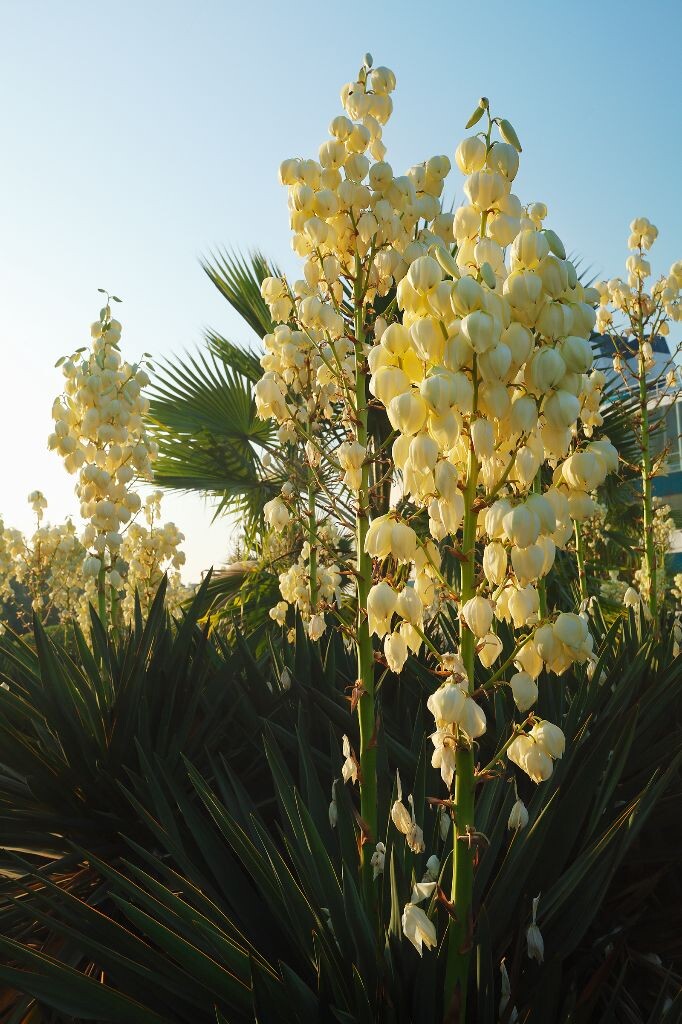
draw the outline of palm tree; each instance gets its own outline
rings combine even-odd
[[[262,506],[280,490],[284,478],[275,460],[265,472],[262,455],[276,449],[273,422],[257,419],[253,388],[263,372],[255,350],[235,344],[215,331],[206,332],[204,350],[164,360],[157,368],[148,420],[160,449],[155,465],[155,480],[160,486],[184,493],[196,493],[217,499],[214,517],[232,513],[239,523],[240,543],[247,557],[214,574],[210,587],[215,607],[230,605],[231,613],[238,611],[249,631],[266,624],[268,608],[277,600],[277,576],[262,564]],[[220,252],[201,262],[207,276],[260,340],[273,328],[268,308],[259,291],[263,278],[281,273],[257,251],[245,257],[234,253]],[[259,610],[254,621],[252,611]]]
[[[257,419],[253,394],[254,386],[262,373],[258,355],[250,349],[236,345],[216,332],[207,331],[205,351],[164,360],[157,369],[149,415],[150,422],[159,447],[159,456],[155,465],[155,478],[160,485],[185,493],[195,492],[217,498],[216,516],[228,512],[237,513],[248,532],[257,524],[263,504],[278,491],[278,484],[272,473],[263,474],[262,454],[275,446],[273,423]],[[221,253],[201,264],[211,280],[261,340],[272,328],[269,311],[260,294],[260,284],[265,277],[280,273],[258,252],[246,258],[234,254]]]

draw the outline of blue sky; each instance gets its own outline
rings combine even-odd
[[[148,349],[159,358],[201,344],[202,330],[210,325],[238,342],[251,339],[200,269],[198,258],[215,246],[258,247],[292,271],[285,193],[276,180],[279,161],[289,155],[314,155],[339,107],[338,89],[355,74],[365,51],[396,71],[395,113],[384,135],[396,171],[439,152],[452,155],[479,94],[490,96],[494,110],[512,121],[525,147],[516,189],[523,201],[543,200],[549,206],[549,223],[595,272],[612,277],[622,271],[629,220],[647,215],[661,230],[652,258],[657,273],[682,256],[679,40],[682,28],[682,6],[677,0],[577,2],[395,3],[320,3],[121,0],[114,6],[70,0],[0,0],[0,145],[0,344],[4,370],[0,406],[4,485],[0,510],[7,524],[30,527],[26,494],[37,487],[46,492],[53,520],[75,511],[72,480],[45,446],[52,399],[61,387],[55,359],[88,341],[88,326],[99,308],[98,285],[122,295],[123,348],[131,358]],[[188,577],[224,557],[232,526],[225,521],[207,530],[211,510],[199,499],[167,498],[166,511],[187,534]],[[451,175],[450,196],[460,202],[459,175]]]

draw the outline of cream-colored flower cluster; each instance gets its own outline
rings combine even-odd
[[[152,462],[158,450],[156,443],[148,437],[144,422],[149,403],[142,391],[150,380],[144,366],[123,361],[119,348],[121,325],[111,315],[108,302],[91,328],[92,344],[89,350],[82,349],[60,362],[65,379],[64,393],[53,404],[54,431],[48,439],[48,446],[61,456],[68,471],[77,475],[76,492],[80,502],[80,515],[88,522],[81,541],[91,553],[82,566],[86,575],[96,577],[102,568],[111,569],[123,542],[122,529],[141,508],[140,496],[131,488],[134,480],[151,478]]]
[[[51,525],[43,523],[48,501],[41,491],[32,491],[27,500],[36,515],[36,528],[31,536],[26,536],[19,530],[0,526],[0,597],[7,599],[12,595],[12,582],[25,587],[31,599],[32,608],[43,619],[47,619],[52,613],[62,616],[75,613],[82,590],[82,567],[85,550],[78,539],[75,527],[70,519],[62,524]]]
[[[583,286],[557,235],[546,225],[547,207],[538,201],[525,206],[513,191],[521,148],[510,124],[492,116],[484,99],[470,123],[487,118],[487,128],[461,141],[454,159],[464,176],[465,203],[452,214],[442,211],[441,198],[451,160],[437,156],[397,176],[386,160],[381,130],[392,110],[393,72],[365,64],[356,81],[341,91],[345,113],[334,119],[316,160],[293,159],[283,162],[279,176],[288,189],[294,250],[304,259],[304,280],[266,279],[262,291],[280,327],[266,339],[265,372],[255,395],[260,416],[277,419],[289,440],[306,424],[330,418],[330,404],[349,433],[333,456],[350,491],[360,488],[363,465],[378,455],[359,443],[353,426],[357,385],[351,351],[356,341],[351,305],[360,302],[369,388],[375,407],[384,408],[393,433],[392,510],[371,522],[364,547],[374,560],[374,582],[366,601],[370,632],[383,639],[386,663],[396,673],[422,642],[425,616],[455,597],[441,575],[438,541],[458,544],[464,559],[473,558],[475,540],[483,546],[483,571],[475,574],[474,591],[458,608],[463,627],[474,634],[478,659],[489,668],[503,650],[493,624],[504,619],[523,632],[518,645],[515,700],[528,709],[542,667],[558,673],[592,658],[592,643],[585,615],[540,616],[539,582],[551,569],[557,548],[565,547],[576,523],[595,513],[595,491],[618,466],[617,452],[607,439],[590,440],[602,422],[599,407],[605,376],[594,368],[590,339],[600,292]],[[486,728],[483,711],[454,678],[444,684],[450,718],[437,714],[434,759],[450,786],[458,737],[474,739]],[[278,498],[265,511],[269,523],[283,529],[289,519],[286,502]],[[414,508],[427,510],[430,539],[419,537],[409,518]],[[477,510],[475,536],[461,536],[466,507]],[[539,494],[540,468],[548,461],[554,472],[551,486]],[[534,779],[549,772],[535,770],[535,758],[516,759]],[[395,289],[395,298],[376,316],[375,305]],[[514,749],[539,742],[528,734]]]
[[[671,550],[672,539],[676,526],[671,514],[671,507],[654,500],[652,531],[658,569],[656,575],[656,586],[659,602],[663,601],[668,587],[668,581],[665,571],[665,556]],[[644,599],[648,601],[651,587],[646,565],[642,563],[634,574],[634,583]]]
[[[36,513],[37,524],[32,536],[26,536],[19,530],[7,528],[0,522],[0,600],[12,597],[12,583],[25,587],[31,597],[32,607],[44,621],[54,617],[64,622],[74,615],[84,632],[90,629],[90,604],[97,605],[97,580],[82,571],[87,553],[71,520],[53,525],[43,523],[47,502],[42,493],[36,490],[29,497],[29,503]],[[161,492],[153,492],[143,506],[147,526],[133,522],[125,532],[121,548],[107,575],[109,585],[121,599],[120,609],[124,624],[131,623],[134,613],[135,591],[139,593],[143,613],[147,611],[164,574],[168,573],[167,606],[172,611],[191,595],[191,590],[181,583],[179,570],[186,558],[179,547],[184,537],[173,523],[159,524]]]
[[[109,575],[109,583],[117,589],[123,589],[122,610],[126,621],[132,620],[135,604],[135,594],[138,593],[143,614],[148,611],[164,575],[167,575],[166,607],[172,611],[189,596],[190,591],[182,585],[179,571],[185,562],[185,554],[180,548],[185,536],[173,522],[161,523],[161,504],[163,493],[157,490],[149,494],[144,502],[143,509],[145,524],[134,520],[126,529],[120,551],[120,557]]]
[[[599,307],[597,312],[596,327],[602,333],[614,334],[614,311],[623,314],[626,319],[624,335],[641,333],[642,320],[651,327],[651,337],[669,334],[669,323],[682,321],[682,306],[680,302],[680,290],[682,286],[682,259],[673,263],[667,275],[663,275],[646,290],[645,282],[652,274],[650,261],[643,254],[652,247],[659,230],[644,217],[632,220],[628,245],[631,252],[626,261],[627,279],[616,278],[595,284],[599,294]],[[653,354],[651,342],[644,342],[647,347],[644,352],[645,359],[653,365]],[[617,372],[623,367],[619,351],[616,361]]]
[[[279,575],[279,587],[282,598],[269,612],[271,618],[281,626],[286,626],[289,608],[294,607],[300,614],[311,640],[318,640],[323,633],[326,625],[325,613],[330,609],[341,605],[341,569],[335,557],[338,534],[332,523],[317,526],[317,537],[319,544],[316,548],[315,587],[316,591],[314,607],[311,603],[311,546],[308,540],[304,542],[297,560]],[[291,630],[291,639],[295,637],[295,630]]]

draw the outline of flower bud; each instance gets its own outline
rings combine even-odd
[[[476,353],[483,353],[497,345],[500,339],[500,332],[499,325],[490,314],[482,310],[477,310],[466,315],[461,322],[461,331]]]
[[[384,580],[370,588],[367,599],[367,610],[370,636],[376,633],[381,639],[390,629],[390,625],[397,601],[397,596],[391,586]]]
[[[288,524],[290,520],[290,513],[281,498],[277,497],[265,503],[263,507],[263,512],[265,520],[269,527],[277,532],[281,532]]]
[[[471,631],[477,637],[482,637],[489,632],[493,617],[493,609],[490,601],[485,598],[479,596],[475,596],[467,601],[462,607],[460,613],[466,624]]]
[[[494,586],[498,586],[502,584],[506,578],[508,558],[506,548],[498,541],[492,541],[485,546],[483,554],[483,571],[489,583]]]
[[[471,697],[466,697],[464,706],[458,722],[460,729],[472,740],[477,738],[484,734],[486,730],[486,720],[485,715],[481,707]]]
[[[508,819],[508,830],[519,831],[527,826],[529,818],[528,812],[522,800],[517,799],[513,806]]]
[[[387,414],[393,428],[403,434],[416,434],[425,424],[428,410],[425,401],[419,393],[413,390],[396,396],[390,401],[387,407]]]
[[[462,318],[475,311],[483,309],[484,305],[484,289],[472,276],[464,276],[453,285],[451,301],[454,312]]]
[[[393,673],[398,674],[402,671],[408,656],[408,650],[405,641],[399,632],[394,632],[387,636],[384,642],[384,652],[387,664],[389,668]]]
[[[553,759],[561,759],[565,750],[565,737],[563,731],[557,726],[547,721],[541,721],[534,726],[530,734],[535,740],[537,745],[549,756]]]
[[[589,631],[587,622],[578,615],[574,613],[560,613],[557,618],[553,626],[555,637],[572,650],[579,650],[587,639]]]
[[[464,139],[460,142],[455,153],[455,160],[460,171],[465,175],[469,175],[482,169],[486,160],[486,144],[479,136],[472,136]]]
[[[458,722],[464,709],[466,694],[463,688],[447,681],[442,686],[429,696],[427,703],[427,708],[432,714],[438,727]]]
[[[477,654],[482,665],[486,668],[490,668],[502,653],[503,647],[502,640],[494,633],[486,633],[480,640],[477,646]]]
[[[514,674],[510,681],[510,685],[514,701],[518,709],[522,712],[527,710],[536,703],[538,696],[538,688],[535,682],[527,672],[523,671]]]
[[[544,960],[544,942],[539,928],[536,922],[537,908],[540,896],[533,899],[532,910],[532,922],[526,933],[528,957],[534,959],[541,965]]]
[[[494,451],[494,434],[492,425],[489,420],[479,417],[471,425],[471,437],[474,450],[476,457],[479,461],[491,457]]]
[[[401,618],[415,626],[421,626],[423,618],[423,607],[418,595],[413,587],[408,585],[400,593],[397,598],[395,609],[396,612]]]

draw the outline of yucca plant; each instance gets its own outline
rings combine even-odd
[[[229,649],[200,623],[209,605],[210,576],[179,620],[173,623],[164,607],[165,583],[161,585],[145,622],[138,607],[132,627],[108,636],[93,611],[90,644],[74,623],[65,646],[52,641],[37,619],[31,639],[6,632],[0,640],[0,875],[0,912],[3,933],[25,935],[25,926],[16,918],[11,902],[18,854],[49,880],[84,900],[97,902],[103,878],[72,849],[78,843],[115,865],[131,840],[149,842],[149,827],[121,790],[150,757],[173,779],[184,777],[183,755],[207,771],[212,756],[225,755],[228,763],[237,758],[255,799],[272,799],[272,787],[261,755],[260,721],[281,706],[284,698],[276,680],[266,679],[269,653],[256,660],[246,643]],[[48,926],[35,925],[31,942],[49,950],[56,941]]]
[[[295,655],[287,667],[298,702],[296,735],[274,723],[264,744],[279,806],[278,824],[250,790],[249,778],[224,755],[174,774],[159,754],[144,754],[120,791],[151,836],[144,845],[130,835],[127,853],[116,864],[83,848],[76,856],[101,880],[95,899],[82,899],[77,885],[65,886],[15,859],[11,923],[18,940],[0,940],[8,965],[0,968],[0,978],[45,1006],[77,1020],[193,1022],[210,1021],[362,1021],[431,1022],[442,1019],[444,950],[424,961],[400,940],[402,909],[430,854],[439,855],[443,890],[451,869],[435,811],[417,812],[427,849],[415,857],[390,821],[391,783],[380,790],[380,816],[386,849],[384,870],[372,884],[389,926],[378,937],[352,877],[362,830],[349,795],[338,777],[341,731],[352,730],[352,720],[339,697],[338,683],[352,676],[352,665],[337,637],[330,641],[323,661],[300,629]],[[515,797],[510,778],[504,771],[486,784],[479,822],[476,886],[480,905],[474,961],[475,1019],[483,1024],[512,1019],[546,1023],[675,1020],[680,1000],[663,1009],[679,989],[680,953],[669,914],[665,948],[648,945],[656,936],[647,925],[657,900],[654,880],[645,887],[639,868],[643,860],[664,867],[671,833],[669,808],[679,796],[681,667],[665,641],[643,643],[634,614],[621,630],[593,621],[599,644],[598,676],[590,682],[582,671],[570,676],[559,691],[549,677],[541,682],[540,708],[563,723],[568,742],[567,754],[550,783],[531,796],[528,827],[511,833],[506,825]],[[388,674],[379,690],[385,723],[378,755],[387,782],[397,767],[418,808],[439,789],[437,774],[423,759],[422,683],[418,673]],[[491,760],[515,712],[499,694],[491,711],[494,721],[478,752],[481,764]],[[531,901],[537,894],[546,961],[540,965],[528,960],[524,933],[530,922]],[[30,939],[41,922],[50,927],[52,956],[36,950]],[[500,1013],[501,979],[496,966],[505,956],[511,985],[505,1009]],[[322,735],[316,713],[323,706],[332,728]],[[335,815],[329,820],[333,782]],[[451,913],[444,899],[438,914]]]
[[[418,906],[433,892],[434,878],[404,905],[401,934],[419,950],[448,944],[441,1008],[455,1021],[466,1022],[472,946],[484,936],[480,869],[487,832],[489,802],[505,755],[536,784],[547,783],[564,752],[566,729],[574,744],[588,728],[589,716],[568,720],[558,700],[547,718],[535,681],[544,668],[565,678],[570,665],[597,667],[586,612],[589,599],[581,526],[594,507],[594,493],[619,467],[619,453],[607,437],[596,437],[604,376],[591,372],[594,356],[590,342],[599,292],[583,285],[541,202],[523,208],[511,191],[522,149],[513,127],[482,98],[466,126],[483,125],[456,148],[468,201],[453,217],[443,212],[441,197],[451,161],[436,156],[397,179],[383,157],[382,126],[391,114],[395,75],[366,56],[355,81],[341,91],[345,114],[334,120],[316,161],[284,160],[279,177],[288,188],[293,250],[304,260],[298,281],[274,274],[260,282],[275,328],[264,338],[263,375],[254,386],[258,415],[277,424],[281,466],[297,467],[262,511],[272,532],[283,536],[293,521],[305,540],[291,570],[279,578],[282,598],[270,612],[281,625],[299,616],[313,642],[340,625],[358,657],[349,700],[359,719],[357,736],[343,738],[343,777],[358,784],[359,847],[354,879],[374,935],[386,929],[386,909],[374,892],[372,871],[384,865],[387,851],[382,830],[387,790],[381,756],[390,740],[379,695],[386,667],[401,676],[411,655],[421,655],[435,728],[417,760],[432,756],[445,788],[439,803],[452,823],[451,870],[437,893],[449,917]],[[579,607],[570,599],[563,611],[553,605],[545,578],[574,535]],[[426,794],[418,788],[409,812],[398,790],[391,813],[413,855],[423,851],[423,830],[414,811]],[[477,767],[476,758],[493,735],[500,747],[486,768]],[[353,561],[336,548],[333,530],[352,537]],[[337,585],[344,575],[353,586],[355,602],[345,602]],[[534,900],[530,952],[541,955]],[[525,719],[514,721],[507,709],[508,687]],[[477,685],[478,664],[489,667],[500,658],[499,668]],[[444,572],[444,554],[459,563],[454,580]],[[497,218],[509,206],[511,222]],[[380,436],[370,426],[383,419]]]

